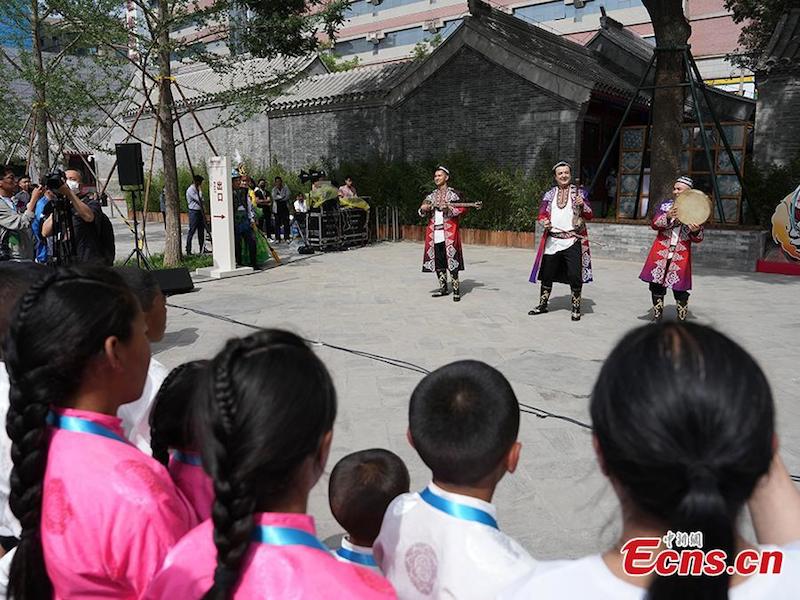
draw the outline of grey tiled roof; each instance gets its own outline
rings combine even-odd
[[[300,73],[312,63],[317,57],[312,57],[289,59],[278,57],[273,59],[261,58],[251,58],[242,60],[240,64],[231,69],[221,73],[204,64],[197,64],[178,68],[173,71],[173,77],[185,96],[185,101],[176,90],[172,90],[176,105],[200,105],[210,102],[226,93],[248,88],[262,88],[266,90]],[[145,99],[141,90],[137,88],[132,98],[131,107],[127,113],[134,113]],[[155,106],[158,96],[158,90],[154,88],[150,92],[150,100]]]
[[[410,67],[411,61],[403,61],[356,68],[348,71],[317,75],[301,80],[273,101],[270,105],[270,110],[279,110],[300,107],[317,106],[348,102],[362,102],[382,97],[391,90],[394,84]]]
[[[755,71],[760,72],[770,71],[774,69],[789,68],[800,69],[800,8],[795,8],[783,15],[776,28],[765,51],[760,58]]]
[[[622,94],[628,96],[632,95],[636,86],[604,66],[596,52],[549,31],[498,10],[493,9],[486,11],[481,11],[478,17],[469,18],[469,25],[484,30],[497,41],[504,42],[529,56],[532,62],[549,66],[555,71],[565,71],[588,83],[593,83],[595,88]]]
[[[654,52],[654,46],[649,43],[641,37],[625,28],[623,24],[607,16],[601,17],[601,27],[587,44],[589,47],[597,37],[604,37],[610,40],[646,63],[650,61]]]

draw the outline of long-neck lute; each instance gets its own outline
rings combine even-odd
[[[447,208],[472,208],[481,209],[483,204],[480,200],[476,202],[448,202],[440,204],[434,203],[429,203],[432,209],[439,209],[441,210]]]

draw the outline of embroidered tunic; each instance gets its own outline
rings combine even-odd
[[[447,270],[452,271],[464,270],[464,265],[461,242],[459,232],[459,221],[461,216],[467,212],[466,208],[448,207],[445,211],[431,210],[429,221],[426,231],[422,272],[436,272],[434,243],[444,242],[447,262]],[[448,187],[441,190],[436,190],[426,197],[426,201],[434,204],[438,202],[461,202],[460,197],[456,191]]]
[[[692,243],[700,243],[705,235],[702,226],[698,232],[691,232],[689,227],[669,218],[668,213],[674,204],[674,200],[666,200],[660,205],[653,218],[651,225],[658,233],[649,253],[643,269],[640,275],[640,279],[646,282],[659,284],[677,291],[688,291],[692,288],[691,269],[691,251]]]
[[[585,188],[570,185],[568,205],[572,207],[572,230],[585,239],[577,239],[571,236],[548,230],[544,230],[538,249],[529,280],[532,284],[537,282],[543,256],[554,252],[547,252],[548,244],[553,248],[553,243],[549,240],[557,238],[561,235],[563,239],[576,239],[581,245],[581,278],[584,284],[593,280],[590,248],[588,238],[588,232],[584,221],[593,219],[593,212]],[[561,229],[553,220],[553,204],[557,197],[558,187],[554,187],[545,193],[540,204],[538,219],[540,223],[548,218],[554,227]],[[579,196],[583,198],[583,207],[576,206],[574,200]],[[564,247],[555,251],[563,250],[570,247],[573,243],[567,243]],[[562,283],[569,283],[565,280],[556,280]]]

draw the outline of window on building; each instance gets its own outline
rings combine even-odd
[[[599,14],[602,5],[613,18],[613,10],[634,8],[643,6],[641,0],[585,0],[584,7],[578,8],[573,4],[565,4],[564,0],[553,0],[548,2],[515,8],[513,14],[519,18],[532,22],[554,21],[567,18],[581,21],[584,16],[591,14]]]
[[[420,26],[412,28],[396,31],[386,33],[386,37],[380,41],[379,46],[381,49],[408,45],[413,45],[431,36],[430,32],[424,31]]]
[[[356,39],[336,42],[334,49],[335,54],[341,57],[369,52],[371,52],[374,48],[374,44],[366,39],[366,37]]]
[[[513,14],[526,20],[536,22],[558,20],[566,18],[566,6],[562,0],[555,0],[550,2],[514,9]]]
[[[438,32],[444,40],[445,39],[450,36],[458,27],[462,23],[463,19],[456,19],[454,20],[446,21],[443,28]]]
[[[351,4],[345,13],[345,18],[352,18],[367,14],[380,13],[378,12],[389,10],[403,6],[420,2],[422,0],[382,0],[377,4],[370,3],[365,0],[357,0]]]
[[[339,41],[335,44],[334,53],[341,58],[358,54],[369,53],[377,54],[384,49],[405,46],[413,46],[420,42],[431,38],[438,33],[444,40],[453,33],[464,19],[455,19],[444,22],[443,27],[436,32],[425,31],[421,26],[396,31],[386,32],[385,37],[376,44],[364,37],[351,40]]]

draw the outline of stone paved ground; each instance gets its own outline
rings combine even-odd
[[[313,339],[409,361],[431,369],[456,359],[476,357],[500,369],[511,381],[521,402],[587,422],[587,396],[605,356],[623,333],[646,322],[649,296],[646,286],[637,280],[640,264],[607,260],[595,260],[596,282],[585,288],[585,316],[579,324],[569,321],[567,286],[556,287],[550,315],[527,317],[537,291],[527,282],[532,251],[483,247],[465,247],[467,270],[462,276],[463,302],[429,297],[436,284],[433,275],[420,273],[421,244],[387,243],[341,253],[319,254],[247,277],[201,283],[195,293],[172,297],[166,339],[153,349],[156,357],[171,368],[189,359],[212,356],[229,337],[248,333],[249,329],[189,311],[198,309],[264,327],[285,327]],[[571,557],[597,551],[615,539],[617,524],[616,500],[594,463],[589,432],[571,423],[524,414],[520,437],[524,447],[518,472],[502,480],[496,496],[501,526],[539,558]],[[768,373],[776,394],[783,454],[792,472],[800,473],[800,421],[798,355],[800,281],[775,276],[697,270],[690,318],[718,327],[751,350]],[[409,465],[414,490],[426,485],[429,475],[405,439],[408,397],[421,375],[335,350],[320,347],[318,352],[333,373],[341,401],[330,466],[343,455],[358,448],[385,447],[397,452]],[[340,531],[326,505],[327,478],[314,491],[310,508],[323,538]],[[669,306],[666,318],[674,318],[674,307]]]

